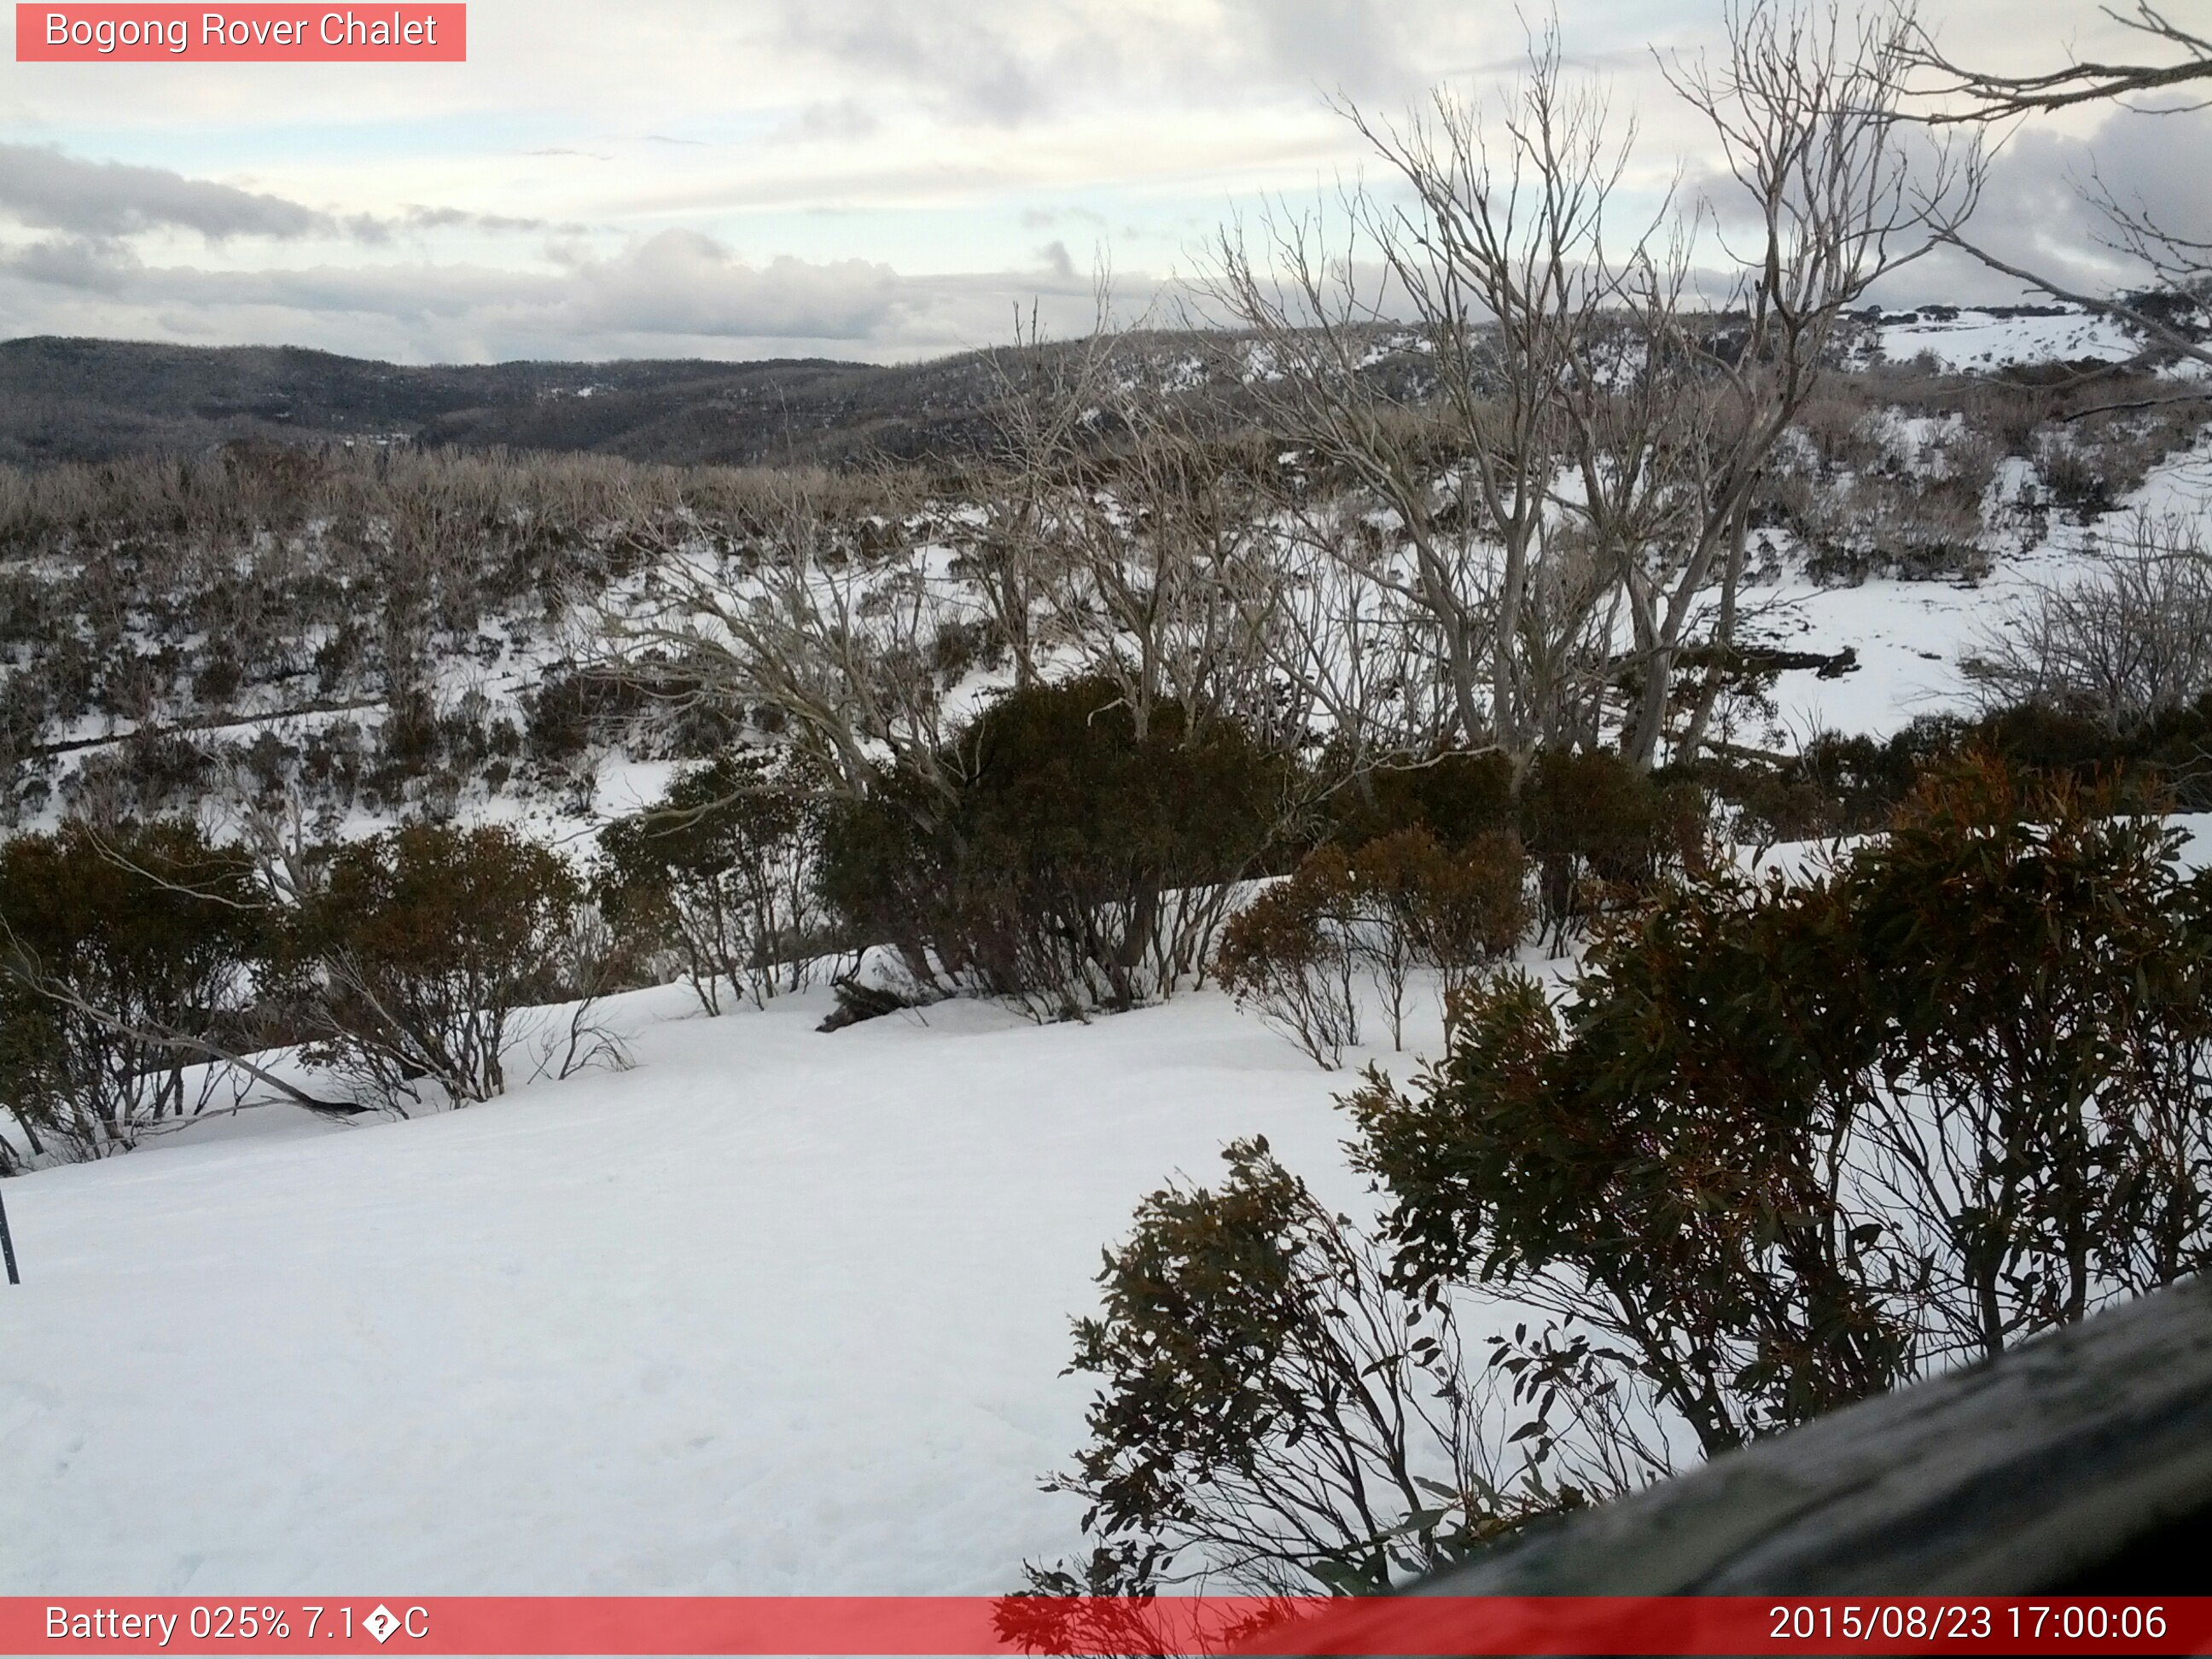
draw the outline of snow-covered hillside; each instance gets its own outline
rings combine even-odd
[[[1972,706],[1972,687],[1960,666],[1980,634],[2002,616],[2008,602],[2037,585],[2063,582],[2100,536],[2110,537],[2138,515],[2203,522],[2212,511],[2212,440],[2201,439],[2190,450],[2160,461],[2114,511],[2088,524],[2056,520],[2032,541],[2013,534],[1984,576],[1933,581],[1876,577],[1855,585],[1819,585],[1785,566],[1774,580],[1751,584],[1746,596],[1749,636],[1793,650],[1822,653],[1855,650],[1859,665],[1850,673],[1825,679],[1809,669],[1785,672],[1773,694],[1784,742],[1792,747],[1820,732],[1887,736],[1922,714],[1958,712]]]

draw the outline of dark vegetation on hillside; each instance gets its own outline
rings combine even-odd
[[[988,386],[972,357],[897,368],[811,359],[725,364],[696,360],[415,367],[375,362],[296,348],[199,348],[88,339],[33,337],[0,343],[0,461],[106,460],[149,453],[189,455],[236,438],[307,444],[320,440],[589,452],[665,463],[738,465],[848,460],[864,453],[915,458],[973,449]]]

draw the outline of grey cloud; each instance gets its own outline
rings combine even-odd
[[[1073,281],[1077,274],[1073,258],[1064,241],[1057,239],[1036,251],[1040,264],[1056,278],[1062,281]]]
[[[1073,220],[1103,228],[1108,222],[1104,216],[1092,210],[1078,207],[1046,209],[1032,207],[1023,211],[1019,221],[1025,228],[1037,230],[1048,228],[1066,220]]]
[[[1237,0],[1231,14],[1240,20],[1237,35],[1253,42],[1259,62],[1277,76],[1361,96],[1396,95],[1414,88],[1407,83],[1421,73],[1404,30],[1419,9],[1383,0]]]
[[[283,341],[425,362],[534,356],[832,355],[889,360],[977,346],[1003,337],[1016,310],[1036,301],[1048,325],[1075,331],[1089,319],[1089,281],[1056,261],[1038,270],[911,278],[872,261],[744,260],[710,237],[668,230],[611,256],[595,257],[572,246],[556,270],[526,273],[471,264],[376,264],[240,271],[143,264],[116,246],[55,241],[0,252],[0,307],[21,329],[145,334],[149,322],[169,337]]]
[[[622,331],[670,335],[866,339],[889,326],[905,303],[899,278],[889,265],[854,260],[815,264],[786,257],[757,265],[744,263],[709,237],[687,230],[662,232],[614,259],[588,262],[574,267],[572,290],[564,301],[580,330],[588,332]]]
[[[811,102],[772,135],[775,142],[799,143],[866,139],[878,131],[881,124],[878,116],[859,100],[849,97],[827,102]]]
[[[216,240],[244,235],[295,238],[332,230],[331,217],[287,199],[186,177],[167,169],[113,162],[92,162],[69,156],[58,149],[0,143],[0,209],[31,228],[84,235],[112,237],[163,228],[188,228]]]
[[[30,283],[98,294],[117,295],[125,292],[138,263],[116,243],[98,238],[55,238],[0,252],[0,268]]]
[[[800,4],[787,8],[783,22],[787,37],[844,65],[898,77],[969,118],[1009,125],[1042,112],[1054,102],[1056,89],[1071,82],[1055,74],[1054,54],[1024,51],[1011,42],[1012,29],[972,9],[915,7],[896,0],[846,0],[841,4]]]
[[[1041,118],[1075,101],[1152,97],[1165,87],[1217,105],[1311,95],[1314,87],[1365,98],[1396,100],[1417,91],[1435,76],[1438,40],[1467,26],[1462,9],[1440,0],[1228,0],[1214,13],[1194,10],[1186,22],[1103,3],[1040,9],[1012,0],[979,0],[961,8],[924,9],[897,0],[781,0],[780,27],[785,41],[834,60],[843,70],[901,82],[915,98],[983,125],[1017,125]]]
[[[2160,116],[2116,109],[2086,138],[2033,129],[2020,132],[1992,158],[1981,201],[1964,234],[1993,256],[2069,287],[2103,292],[2146,280],[2146,270],[2112,246],[2113,229],[2089,197],[2100,180],[2130,212],[2146,212],[2166,229],[2183,236],[2212,241],[2212,207],[2201,182],[2212,166],[2212,110]],[[2017,298],[2021,285],[1961,253],[1947,252],[1887,284],[1880,296],[1892,304],[1948,299],[1968,303]]]
[[[295,240],[314,236],[341,237],[371,244],[390,241],[395,235],[463,227],[488,231],[543,230],[544,221],[469,212],[453,208],[411,206],[395,216],[333,215],[283,198],[191,178],[169,169],[124,163],[85,161],[50,147],[0,143],[0,213],[32,229],[58,232],[70,237],[109,240],[161,229],[187,229],[216,243],[243,236]]]

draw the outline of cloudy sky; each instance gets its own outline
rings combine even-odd
[[[1389,112],[1442,81],[1481,90],[1507,76],[1526,36],[1518,14],[1499,0],[471,0],[466,64],[0,64],[0,337],[59,332],[209,343],[289,343],[409,362],[641,356],[918,357],[1002,340],[1030,305],[1062,331],[1088,317],[1093,267],[1110,263],[1121,302],[1133,308],[1192,269],[1213,228],[1273,196],[1303,201],[1362,170],[1361,145],[1328,104],[1333,95]],[[2098,173],[2181,223],[2203,216],[2212,119],[2097,112],[2015,132],[1997,161],[1978,231],[2004,252],[2090,278],[2100,272],[2070,181]],[[1569,57],[1639,120],[1639,187],[1708,170],[1702,137],[1655,72],[1653,50],[1692,52],[1716,40],[1723,0],[1559,0]],[[2115,47],[2092,0],[1929,0],[1941,42],[1962,61],[2023,70]],[[1976,299],[2010,292],[1970,270],[1923,267],[1889,297]],[[2174,0],[2183,21],[2212,0]]]

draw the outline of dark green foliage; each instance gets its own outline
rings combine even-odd
[[[1705,812],[1702,793],[1693,785],[1662,783],[1615,754],[1552,750],[1539,753],[1524,782],[1518,805],[1522,842],[1537,871],[1541,919],[1563,939],[1568,928],[1601,908],[1607,894],[1641,890],[1664,870],[1696,864],[1701,855]]]
[[[2177,837],[2155,818],[2116,815],[2117,793],[2017,777],[1997,762],[1979,758],[1926,780],[1889,832],[1840,870],[1833,884],[1852,918],[1882,1047],[1875,1067],[1885,1089],[1907,1091],[1951,1155],[1940,1160],[1892,1117],[1870,1114],[1863,1133],[1881,1158],[1875,1200],[1893,1237],[1913,1237],[1912,1265],[1928,1278],[1926,1339],[1942,1352],[1981,1357],[2085,1314],[2118,1291],[2140,1291],[2203,1269],[2212,1251],[2212,941],[2202,905],[2212,882],[2181,883],[2169,861]]]
[[[1172,992],[1202,967],[1206,947],[1237,882],[1251,873],[1279,837],[1292,783],[1288,766],[1225,720],[1192,728],[1175,705],[1157,709],[1143,735],[1110,684],[1085,680],[1014,690],[961,728],[939,758],[939,780],[884,775],[868,799],[835,813],[825,833],[823,890],[851,936],[898,945],[920,975],[1020,1001],[1042,1016],[1069,1017],[1095,1007],[1121,1010]]]
[[[36,1150],[91,1158],[128,1148],[146,1129],[202,1109],[216,1083],[204,1044],[237,1042],[252,994],[250,969],[266,943],[262,911],[249,863],[233,850],[215,847],[190,823],[157,822],[98,831],[77,823],[53,835],[17,836],[0,848],[0,1089]]]
[[[2212,1098],[2203,882],[2182,884],[2166,860],[2172,841],[2154,821],[2110,816],[2111,799],[2017,777],[1986,759],[1925,781],[1891,830],[1825,876],[1762,888],[1718,879],[1684,886],[1601,931],[1570,1000],[1554,1006],[1531,981],[1510,976],[1464,994],[1447,1056],[1408,1093],[1376,1077],[1353,1101],[1360,1163],[1389,1188],[1401,1280],[1411,1290],[1478,1277],[1584,1331],[1717,1451],[1938,1365],[1996,1351],[2124,1294],[2201,1270],[2212,1249]]]
[[[595,884],[603,909],[634,937],[672,942],[707,1013],[720,1013],[724,988],[736,989],[759,1004],[779,991],[801,988],[825,940],[816,893],[819,802],[790,770],[761,752],[739,752],[679,775],[657,807],[611,825],[601,836],[602,857]]]
[[[486,1099],[504,1091],[506,1049],[517,1009],[574,994],[563,970],[581,894],[579,880],[560,857],[504,827],[415,825],[343,847],[331,858],[321,886],[301,903],[289,940],[295,999],[317,1037],[316,1054],[371,1086],[386,1102],[421,1098],[419,1083],[432,1080],[456,1103]]]
[[[542,762],[559,763],[573,759],[595,742],[604,742],[653,706],[649,693],[635,678],[586,671],[550,674],[528,699],[526,743],[530,756]]]
[[[1395,1294],[1371,1246],[1253,1139],[1224,1149],[1230,1172],[1218,1188],[1166,1188],[1143,1202],[1130,1237],[1105,1254],[1100,1312],[1077,1323],[1073,1368],[1100,1383],[1087,1418],[1091,1438],[1073,1469],[1048,1484],[1088,1500],[1085,1528],[1097,1547],[1083,1565],[1030,1572],[1032,1590],[1049,1595],[1138,1593],[1212,1573],[1266,1593],[1379,1593],[1407,1574],[1432,1569],[1540,1514],[1583,1501],[1582,1487],[1550,1485],[1532,1461],[1502,1474],[1496,1443],[1474,1430],[1484,1404],[1465,1370],[1449,1313]]]
[[[1407,766],[1384,768],[1364,773],[1328,796],[1328,837],[1354,847],[1404,830],[1424,829],[1446,847],[1459,847],[1483,835],[1516,827],[1511,762],[1500,752],[1446,751]]]
[[[1527,866],[1521,844],[1510,830],[1492,830],[1447,844],[1420,827],[1372,840],[1352,853],[1350,866],[1354,889],[1361,897],[1369,952],[1389,979],[1395,1012],[1404,982],[1398,962],[1438,971],[1447,992],[1465,981],[1474,972],[1510,954],[1522,941],[1532,920],[1525,896]]]
[[[2085,786],[2110,785],[2135,804],[2191,811],[2212,810],[2212,695],[2188,707],[2162,711],[2130,729],[2118,732],[2094,717],[2033,705],[1996,711],[1976,719],[1930,715],[1913,721],[1887,739],[1829,734],[1816,737],[1797,756],[1781,760],[1710,760],[1684,772],[1740,811],[1744,840],[1767,842],[1863,833],[1879,828],[1909,798],[1923,775],[1972,754],[1993,755],[2015,771]]]

